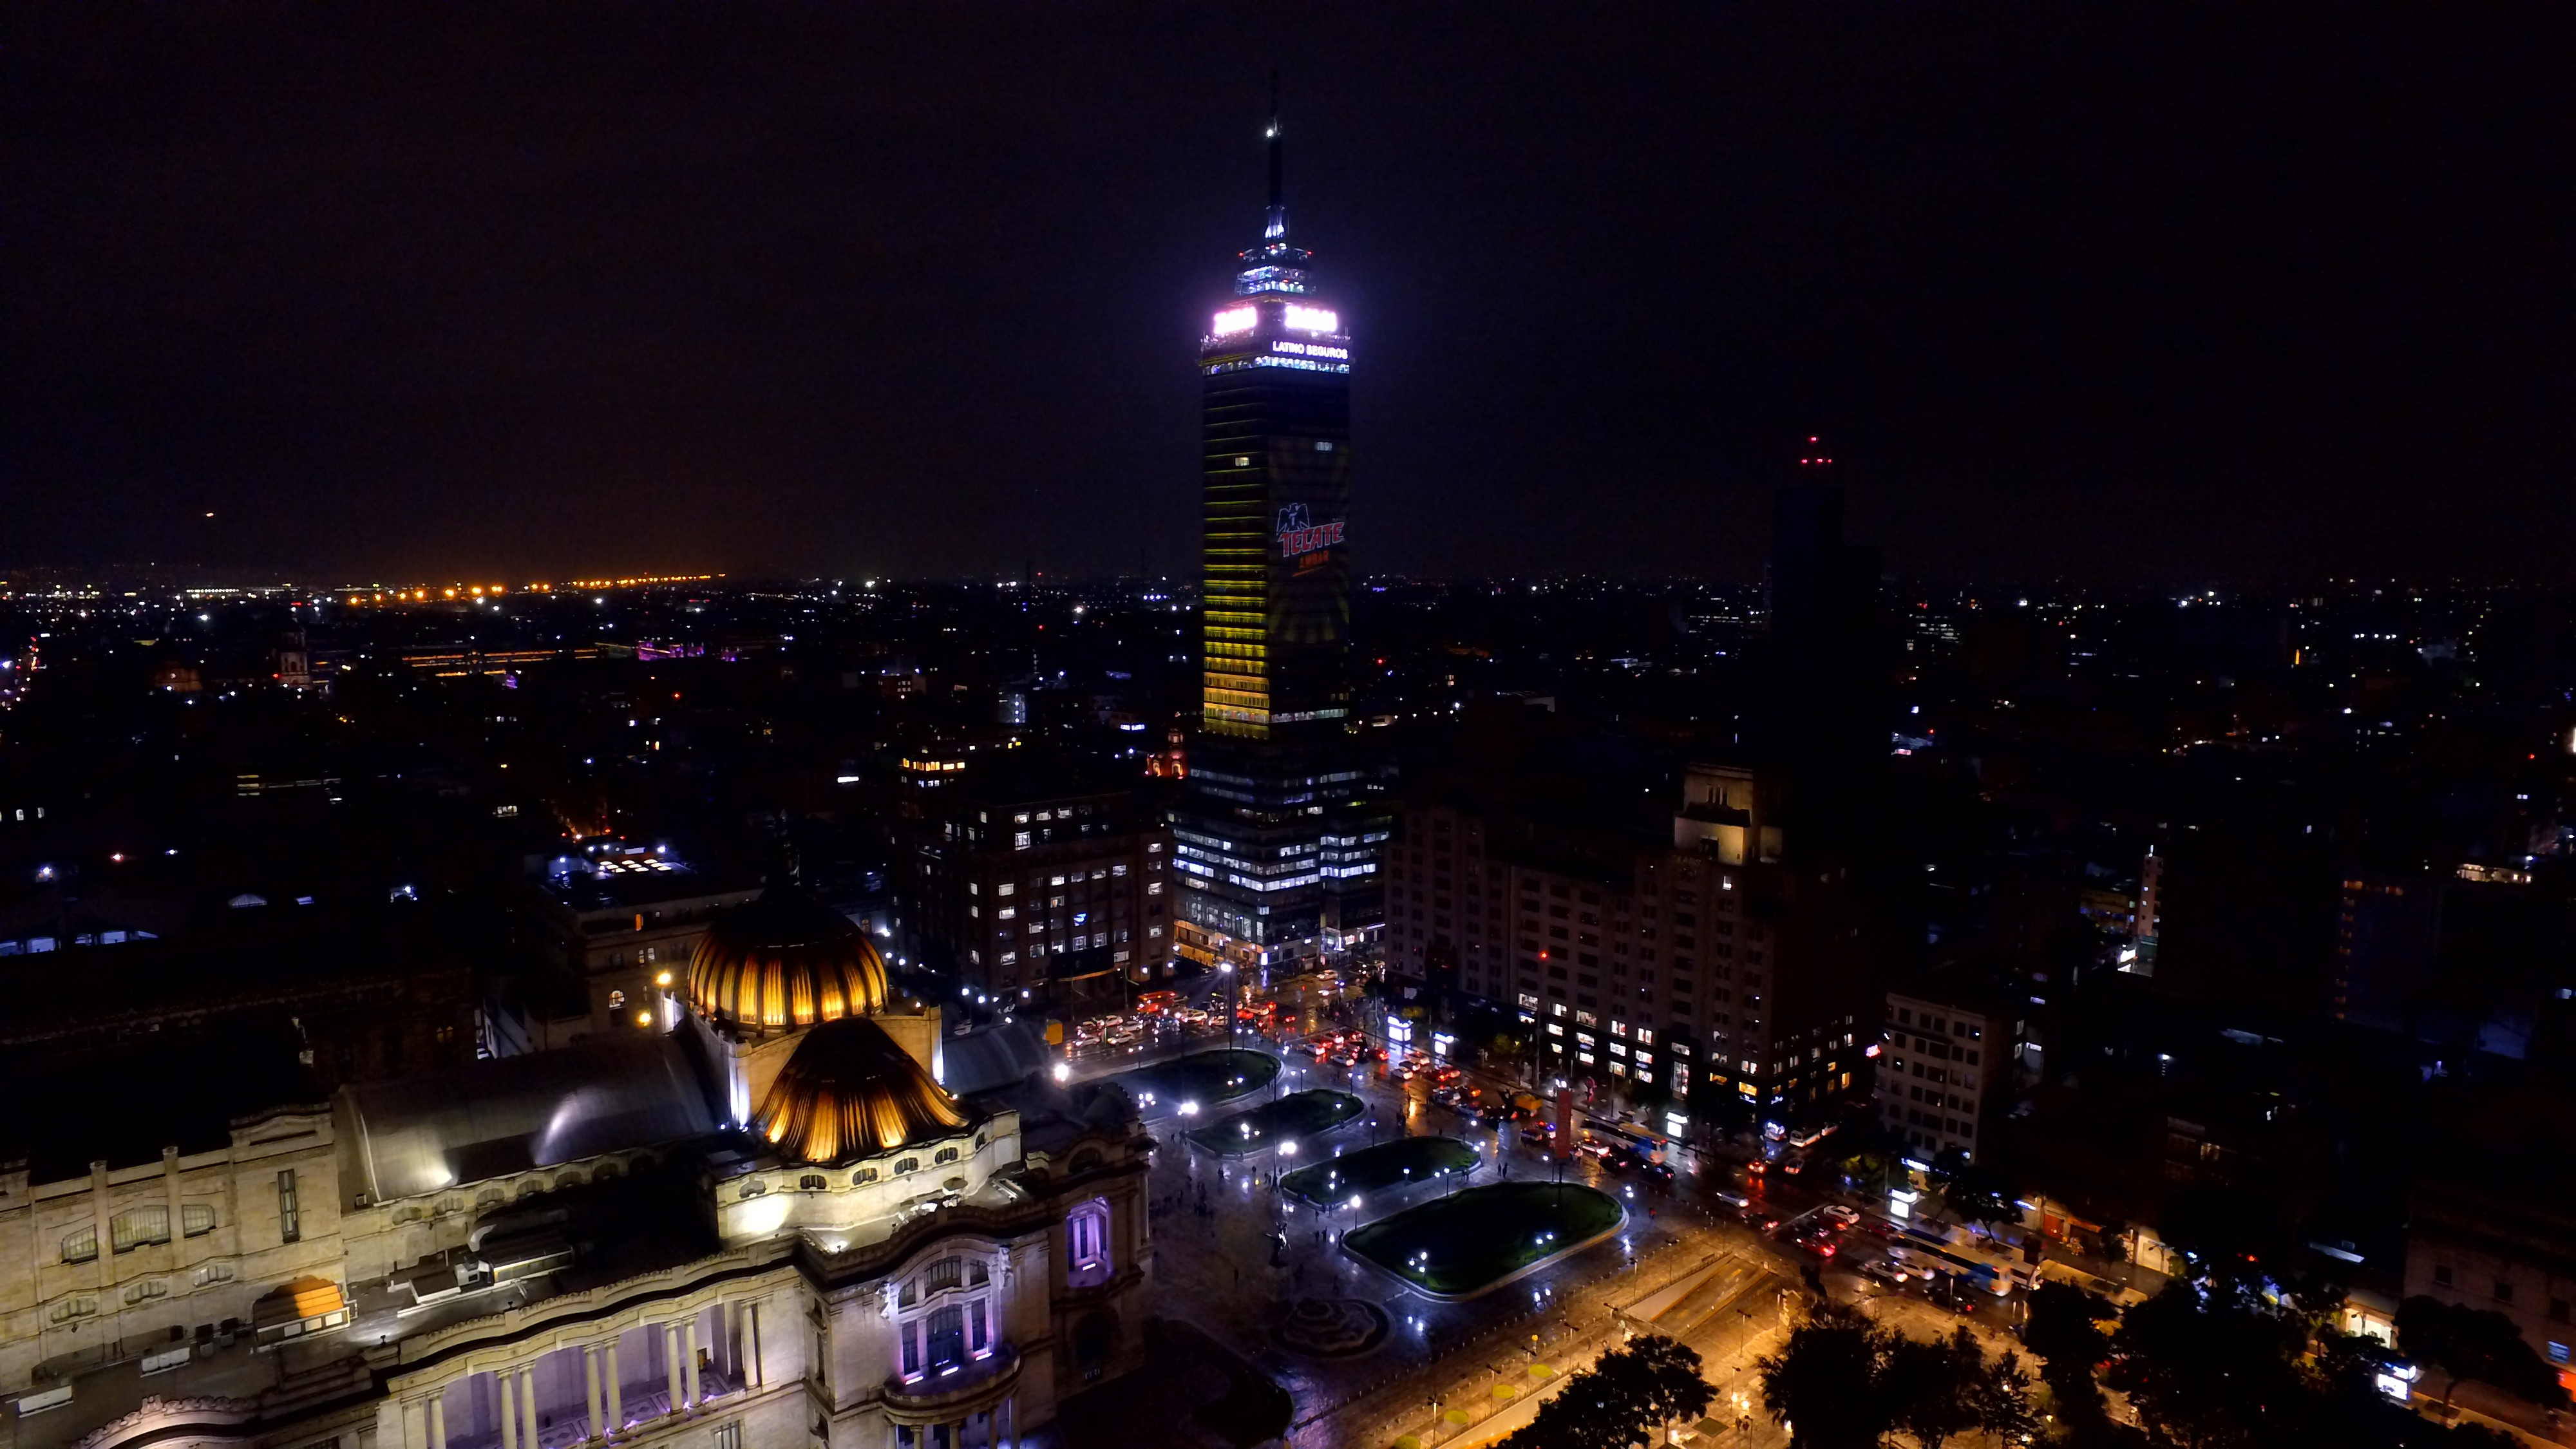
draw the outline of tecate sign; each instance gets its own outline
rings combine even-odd
[[[1339,520],[1318,524],[1310,521],[1308,506],[1304,504],[1288,504],[1279,509],[1277,525],[1278,541],[1283,554],[1293,556],[1327,549],[1344,543],[1345,522]]]

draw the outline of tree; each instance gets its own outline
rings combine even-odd
[[[1992,1168],[1964,1164],[1950,1178],[1943,1188],[1943,1209],[1961,1222],[1986,1228],[1989,1236],[1994,1225],[2018,1220],[2019,1212],[2013,1201],[2009,1183]]]
[[[2094,1371],[2111,1355],[2110,1338],[2099,1326],[2119,1316],[2110,1303],[2063,1282],[2045,1281],[2032,1293],[2022,1335],[2023,1344],[2042,1360],[2041,1380],[2050,1388],[2057,1416],[2072,1423],[2100,1421],[2105,1415],[2104,1402]]]
[[[2178,1279],[2156,1297],[2128,1309],[2111,1341],[2110,1385],[2126,1393],[2152,1437],[2202,1449],[2231,1449],[2296,1441],[2295,1426],[2307,1416],[2316,1396],[2297,1364],[2307,1336],[2297,1321],[2268,1310],[2259,1297],[2223,1284],[2207,1288]]]
[[[1508,1449],[1619,1449],[1639,1443],[1652,1443],[1672,1420],[1704,1415],[1715,1394],[1701,1375],[1699,1354],[1674,1340],[1646,1334],[1603,1353],[1592,1367],[1570,1376],[1555,1397],[1543,1404],[1531,1422],[1502,1441]]]
[[[2195,1184],[2176,1191],[2166,1202],[2159,1219],[2159,1236],[2196,1257],[2204,1273],[2234,1283],[2253,1282],[2287,1265],[2293,1258],[2287,1247],[2292,1240],[2272,1202],[2248,1192],[2217,1184]]]
[[[1915,1437],[1923,1449],[1939,1449],[1951,1437],[1977,1427],[1980,1415],[1976,1398],[1985,1372],[1984,1356],[1964,1326],[1948,1341],[1897,1337],[1888,1345],[1882,1368],[1882,1392],[1892,1424]]]
[[[2035,1435],[2040,1424],[2030,1394],[2031,1379],[2017,1355],[2007,1351],[1982,1369],[1971,1388],[1970,1402],[1976,1413],[1977,1427],[1994,1437],[1998,1443],[2015,1444]],[[1965,1339],[1968,1331],[1963,1328],[1957,1331]]]
[[[2554,1408],[2566,1406],[2570,1398],[2553,1371],[2532,1349],[2509,1319],[2499,1313],[2446,1303],[2426,1295],[2405,1299],[2396,1318],[2400,1350],[2409,1357],[2437,1367],[2448,1379],[2441,1400],[2446,1407],[2460,1382],[2471,1379],[2486,1382],[2535,1403]]]
[[[1676,1419],[1696,1419],[1706,1412],[1716,1393],[1702,1376],[1700,1355],[1669,1337],[1645,1334],[1602,1356],[1592,1371],[1602,1379],[1608,1398],[1622,1422],[1636,1422],[1657,1433]]]
[[[2012,1442],[2036,1429],[2027,1376],[2016,1355],[1988,1361],[1973,1334],[1962,1326],[1949,1339],[1917,1340],[1884,1329],[1846,1307],[1811,1300],[1782,1351],[1758,1362],[1765,1407],[1775,1420],[1790,1428],[1797,1449],[1840,1449],[1878,1445],[1892,1429],[1911,1435],[1925,1449],[1939,1449],[1952,1437],[1980,1428]]]
[[[1889,1428],[1890,1416],[1880,1390],[1882,1367],[1892,1336],[1847,1307],[1811,1300],[1780,1351],[1756,1361],[1766,1411],[1791,1431],[1793,1449],[1874,1449]]]

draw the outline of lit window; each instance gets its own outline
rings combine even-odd
[[[168,1210],[164,1204],[128,1210],[115,1215],[111,1221],[112,1246],[115,1253],[124,1253],[146,1244],[162,1244],[170,1241]]]
[[[296,1172],[292,1168],[278,1172],[277,1187],[281,1241],[287,1243],[300,1241],[300,1215]]]
[[[1073,1208],[1067,1219],[1068,1282],[1071,1287],[1088,1287],[1107,1281],[1113,1271],[1109,1243],[1110,1209],[1105,1199],[1095,1199]]]

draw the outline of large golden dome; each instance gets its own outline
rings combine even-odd
[[[786,1158],[815,1163],[830,1163],[956,1133],[970,1121],[962,1107],[874,1022],[853,1016],[815,1027],[797,1046],[753,1118],[753,1128]]]
[[[892,997],[882,956],[859,928],[837,912],[799,894],[772,889],[757,900],[716,914],[694,952],[688,969],[687,992],[691,1009],[708,1019],[757,1032],[799,1028],[882,1010]]]

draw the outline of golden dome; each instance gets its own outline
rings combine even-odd
[[[892,997],[882,956],[859,928],[837,912],[798,894],[771,890],[757,900],[717,914],[694,951],[688,970],[687,991],[690,1008],[708,1019],[755,1031],[792,1029],[879,1011]]]
[[[862,1018],[845,1018],[815,1028],[798,1044],[753,1118],[753,1129],[788,1159],[827,1164],[955,1133],[970,1121],[964,1109],[875,1023]]]

